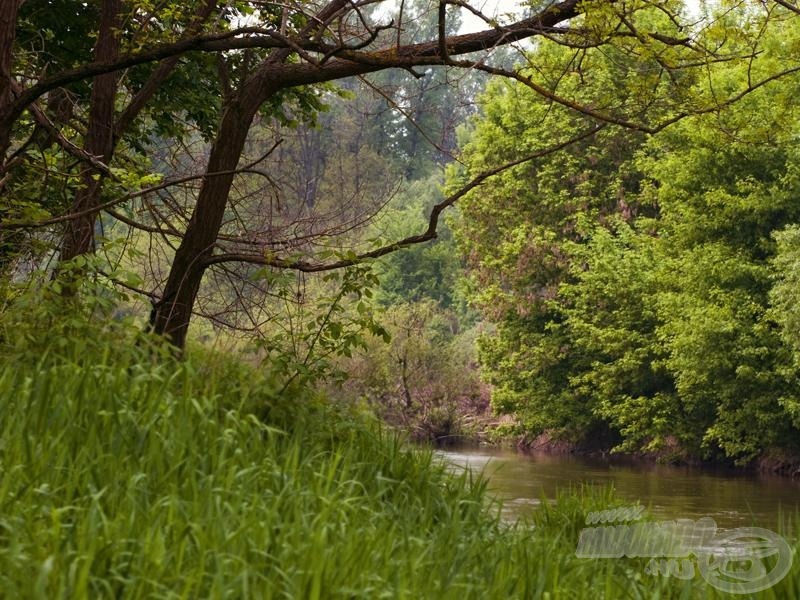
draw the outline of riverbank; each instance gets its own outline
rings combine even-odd
[[[0,490],[0,590],[13,598],[476,598],[618,598],[636,591],[636,597],[716,597],[701,580],[682,581],[644,576],[641,560],[594,561],[575,557],[576,544],[587,513],[621,505],[607,490],[587,490],[558,498],[519,523],[509,524],[501,520],[499,506],[487,497],[485,482],[469,473],[455,475],[430,452],[412,448],[369,415],[299,390],[281,390],[267,370],[255,370],[229,358],[195,348],[184,361],[176,361],[141,339],[137,343],[106,327],[52,344],[37,342],[32,348],[9,347],[0,336]],[[799,582],[787,578],[769,598],[791,597]]]
[[[452,474],[428,452],[413,449],[369,416],[299,391],[278,391],[268,372],[248,368],[227,357],[196,351],[184,361],[175,361],[144,344],[124,344],[118,332],[97,330],[113,343],[65,340],[26,352],[3,346],[0,380],[0,496],[3,506],[0,522],[0,588],[7,597],[26,598],[478,598],[537,597],[548,592],[583,598],[597,585],[619,590],[627,586],[627,572],[620,567],[599,571],[586,580],[586,566],[569,557],[571,539],[561,551],[555,527],[535,533],[524,526],[503,525],[480,480]],[[586,507],[608,503],[602,498],[587,498]]]
[[[800,455],[789,454],[783,451],[776,450],[764,454],[756,460],[754,466],[763,472],[768,472],[773,474],[792,478],[800,481]]]

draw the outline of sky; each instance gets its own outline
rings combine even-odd
[[[471,5],[489,17],[496,17],[508,13],[516,13],[520,14],[523,10],[517,0],[471,0]],[[481,19],[464,9],[460,9],[462,20],[462,24],[461,33],[467,33],[487,29],[487,25]],[[508,21],[508,19],[503,19],[503,21]]]

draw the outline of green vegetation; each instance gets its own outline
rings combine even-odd
[[[491,189],[470,194],[462,204],[456,234],[470,270],[472,301],[497,328],[478,341],[485,376],[494,386],[492,401],[497,410],[517,415],[520,434],[532,437],[544,432],[576,442],[624,451],[645,452],[676,460],[701,458],[745,464],[772,452],[800,456],[797,399],[800,395],[795,359],[797,344],[795,274],[798,212],[797,142],[800,123],[791,94],[800,84],[794,75],[778,85],[764,87],[719,114],[691,116],[655,134],[606,127],[558,153],[520,165],[499,176]],[[566,138],[586,127],[585,117],[526,94],[522,85],[498,81],[490,86],[464,146],[465,172],[451,172],[452,185],[505,157],[540,149],[551,130]],[[569,64],[573,53],[551,43],[536,51],[564,70],[564,80],[577,84],[579,74],[590,71],[573,93],[594,103],[641,104],[641,112],[656,122],[671,114],[680,98],[665,91],[649,98],[637,92],[635,69],[658,68],[658,58],[637,59],[625,53],[588,52],[580,67]],[[775,28],[765,62],[790,61],[798,30]],[[712,73],[712,87],[734,87],[753,73],[723,65]],[[708,92],[707,81],[684,79],[682,85],[700,95]]]
[[[612,490],[572,489],[515,523],[505,523],[483,480],[451,471],[413,441],[546,437],[681,460],[702,458],[745,465],[769,455],[800,464],[800,112],[800,8],[795,0],[713,3],[591,1],[523,2],[518,15],[481,16],[478,3],[420,0],[342,1],[2,0],[0,18],[0,595],[15,598],[699,598],[720,596],[700,580],[648,579],[639,560],[578,560],[574,551],[586,512],[617,506]],[[758,597],[799,597],[798,572]],[[477,20],[483,32],[462,36],[465,19]]]
[[[0,373],[0,408],[4,417],[0,435],[0,587],[8,598],[510,598],[718,598],[701,580],[652,579],[643,575],[643,561],[595,561],[575,558],[575,544],[587,512],[619,505],[609,493],[587,490],[567,495],[533,513],[531,523],[503,524],[497,507],[487,500],[484,482],[450,472],[426,450],[412,449],[366,414],[302,393],[277,396],[278,382],[268,374],[221,355],[192,349],[190,358],[179,362],[162,354],[158,343],[119,323],[97,328],[78,315],[66,320],[73,333],[56,344],[5,329],[1,351],[4,363],[15,366]],[[797,574],[759,598],[792,598],[800,584]]]
[[[72,325],[83,329],[63,344],[45,344],[27,356],[5,346],[3,360],[16,366],[0,375],[0,402],[4,416],[0,444],[0,487],[3,503],[0,543],[0,586],[9,597],[310,597],[419,597],[425,590],[475,590],[490,573],[482,561],[484,543],[501,545],[502,529],[483,504],[483,488],[466,477],[453,478],[425,452],[413,452],[366,415],[325,403],[308,395],[276,395],[280,385],[273,377],[227,358],[197,351],[197,357],[179,362],[161,356],[153,341],[141,337],[136,345],[130,330],[117,325],[94,329],[76,316]],[[87,333],[110,343],[83,343]],[[133,349],[122,349],[111,340],[126,341]],[[507,586],[500,577],[493,585]]]
[[[680,459],[705,458],[747,464],[769,453],[800,456],[795,269],[798,180],[799,9],[793,0],[748,7],[726,1],[702,8],[682,2],[561,2],[558,10],[532,2],[523,14],[484,19],[479,37],[458,35],[478,8],[424,0],[370,2],[363,7],[337,1],[294,3],[114,0],[89,2],[80,10],[65,0],[8,0],[0,10],[0,270],[4,282],[38,283],[54,276],[64,295],[82,295],[85,282],[99,277],[132,295],[115,308],[181,348],[198,341],[256,353],[287,391],[319,387],[348,402],[366,401],[382,418],[424,440],[493,435],[501,412],[506,431],[530,440],[540,434]]]

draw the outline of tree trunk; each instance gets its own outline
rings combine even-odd
[[[206,172],[207,176],[203,181],[194,211],[175,255],[161,301],[155,305],[151,314],[151,326],[155,333],[168,336],[172,344],[181,350],[184,346],[194,304],[205,269],[204,261],[211,255],[223,221],[228,199],[234,176],[252,121],[261,103],[251,95],[244,92],[239,95],[239,100],[233,102],[225,109],[217,136],[211,150]]]
[[[22,2],[21,0],[3,0],[0,4],[0,115],[4,115],[12,100],[12,75],[13,47],[16,31],[17,14]],[[0,131],[0,163],[1,165],[10,144],[10,127]]]
[[[114,111],[118,80],[118,76],[116,72],[98,76],[94,79],[92,87],[89,122],[84,147],[87,153],[97,157],[102,162],[107,164],[112,156],[114,140]],[[95,60],[99,62],[111,62],[117,58],[120,46],[119,33],[122,0],[105,0],[101,10],[99,34],[95,49]],[[95,214],[87,214],[68,222],[61,248],[61,260],[66,261],[94,250],[94,234]],[[87,165],[81,173],[82,184],[78,190],[70,211],[76,213],[88,210],[98,205],[102,186],[102,174]]]
[[[108,164],[121,137],[158,90],[179,64],[180,56],[175,56],[162,61],[114,123],[114,110],[118,81],[117,72],[97,77],[93,84],[90,112],[90,121],[84,148],[88,153],[99,157],[103,163]],[[119,28],[120,13],[122,8],[122,0],[113,0],[104,3],[100,26],[101,32],[95,50],[95,59],[99,62],[110,62],[117,58],[120,48],[120,40],[115,30]],[[94,250],[93,237],[96,214],[89,214],[68,224],[62,247],[61,260],[68,260]],[[78,213],[100,205],[104,175],[87,168],[82,175],[84,186],[78,191],[70,212]],[[216,0],[206,0],[186,31],[191,34],[198,33],[216,6]]]

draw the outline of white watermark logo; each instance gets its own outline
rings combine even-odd
[[[772,531],[755,527],[744,527],[718,532],[716,522],[707,516],[698,520],[680,519],[669,521],[626,524],[625,521],[638,521],[641,517],[642,505],[590,513],[586,519],[586,525],[607,524],[581,530],[576,553],[579,558],[629,558],[644,557],[650,559],[644,573],[686,579],[696,577],[695,564],[689,557],[694,555],[700,575],[712,586],[722,591],[735,594],[753,593],[773,586],[789,572],[793,559],[792,551],[785,539]],[[769,572],[763,561],[770,557],[777,557]]]

